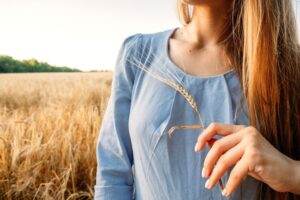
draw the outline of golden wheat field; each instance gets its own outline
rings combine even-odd
[[[99,72],[97,73],[66,73],[0,74],[0,199],[53,199],[57,200],[64,199],[92,199],[96,172],[96,157],[95,146],[104,112],[109,98],[112,78],[112,72]]]

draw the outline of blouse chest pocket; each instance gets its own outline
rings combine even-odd
[[[151,151],[155,146],[159,138],[164,134],[166,134],[166,130],[169,119],[170,121],[173,98],[173,94],[166,91],[165,92],[161,91],[155,94],[151,89],[146,92],[141,92],[132,102],[129,120],[129,126],[130,130],[131,138],[136,146],[142,145],[141,148],[148,148],[147,151]],[[156,90],[159,91],[159,89]]]
[[[167,129],[168,119],[166,119],[166,120],[159,125],[160,126],[155,126],[151,123],[149,124],[151,136],[150,137],[149,143],[150,151],[148,151],[152,153],[150,153],[150,157],[151,159],[151,155],[155,150],[155,149],[159,143],[161,139],[161,137],[167,137],[168,135],[168,131],[165,129]]]
[[[165,121],[158,126],[156,126],[152,123],[149,123],[148,130],[150,135],[149,140],[149,147],[146,151],[145,154],[146,152],[147,161],[145,162],[146,176],[147,180],[149,180],[149,171],[154,170],[154,169],[158,170],[157,166],[162,164],[161,161],[158,165],[157,161],[162,159],[163,153],[165,152],[160,152],[156,150],[161,147],[158,146],[164,146],[162,143],[164,142],[163,137],[167,137],[168,135],[167,131],[166,130],[166,126],[168,122],[168,119],[165,120]]]
[[[157,145],[159,141],[161,136],[167,135],[166,126],[169,120],[169,117],[165,119],[162,123],[156,124],[154,124],[154,122],[142,117],[138,119],[134,116],[133,115],[130,117],[129,124],[130,134],[132,142],[133,148],[138,148],[140,152],[141,151],[142,151],[149,156],[151,156],[151,154]]]

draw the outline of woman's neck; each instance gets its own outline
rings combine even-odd
[[[188,36],[189,40],[200,48],[217,45],[222,39],[228,30],[228,15],[230,7],[230,1],[224,1],[224,3],[216,5],[194,5],[194,7],[191,22],[184,27]]]

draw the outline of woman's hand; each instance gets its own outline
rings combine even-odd
[[[293,160],[281,153],[274,147],[253,127],[249,126],[220,124],[221,123],[212,123],[203,131],[199,137],[195,147],[195,151],[203,150],[206,144],[213,141],[213,136],[217,134],[225,137],[215,141],[212,146],[205,159],[202,171],[202,177],[209,177],[205,185],[210,190],[231,166],[235,165],[231,172],[227,183],[222,193],[225,196],[229,196],[237,187],[246,176],[249,175],[260,181],[263,181],[276,191],[281,192],[289,192],[300,193],[300,181],[299,183],[300,166],[299,162]]]

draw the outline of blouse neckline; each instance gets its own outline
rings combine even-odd
[[[235,69],[232,69],[220,74],[210,76],[198,75],[194,75],[186,73],[183,69],[175,64],[171,59],[169,55],[169,41],[174,32],[179,28],[177,26],[176,28],[168,30],[166,36],[166,37],[163,43],[163,52],[165,55],[166,60],[170,67],[182,76],[193,79],[208,79],[221,78],[225,76],[229,75],[235,72]]]

